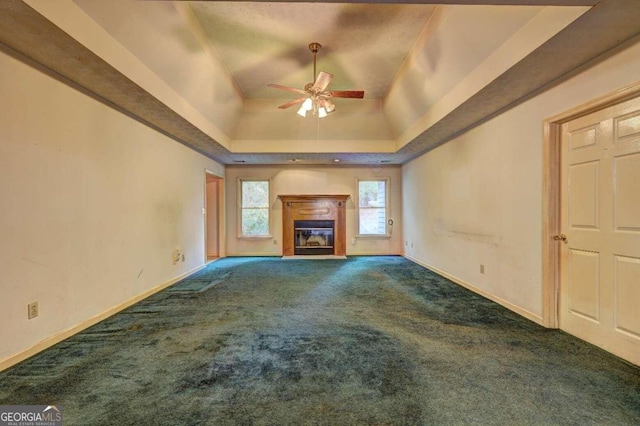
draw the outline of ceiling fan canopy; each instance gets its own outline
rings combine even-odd
[[[316,75],[316,59],[317,53],[322,46],[316,42],[309,43],[309,48],[313,55],[313,82],[306,84],[304,89],[300,89],[276,84],[268,84],[269,87],[294,92],[303,96],[279,106],[280,109],[285,109],[298,104],[302,104],[298,114],[304,117],[309,111],[321,118],[335,110],[335,104],[329,99],[334,98],[353,98],[362,99],[364,96],[364,91],[357,90],[337,91],[328,91],[326,89],[333,78],[333,74],[321,71]]]

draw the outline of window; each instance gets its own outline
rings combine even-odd
[[[387,230],[388,208],[387,202],[388,196],[388,179],[379,179],[375,180],[358,180],[358,225],[359,229],[358,234],[362,236],[387,236]]]
[[[240,221],[241,237],[266,237],[270,235],[269,218],[269,189],[270,185],[268,180],[248,180],[240,179]]]

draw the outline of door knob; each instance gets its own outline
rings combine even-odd
[[[567,241],[567,236],[564,234],[559,234],[561,235],[556,235],[552,238],[557,241],[562,241],[566,243]]]

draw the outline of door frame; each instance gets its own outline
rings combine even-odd
[[[218,189],[217,193],[218,197],[216,201],[217,211],[217,218],[218,230],[217,234],[218,242],[218,250],[219,258],[226,257],[226,244],[225,246],[226,237],[225,228],[226,230],[224,211],[225,213],[225,178],[218,173],[205,168],[204,173],[204,187],[203,214],[204,218],[203,222],[204,232],[204,264],[214,261],[208,259],[208,238],[209,212],[207,208],[208,203],[207,190],[208,181],[207,180],[208,175],[213,176],[217,181]]]
[[[560,255],[560,243],[552,238],[561,232],[561,217],[560,213],[561,205],[561,126],[565,123],[586,115],[615,105],[640,96],[640,81],[577,106],[543,121],[543,155],[542,218],[542,269],[543,289],[542,314],[543,326],[551,328],[559,328]]]

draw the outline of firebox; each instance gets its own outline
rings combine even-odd
[[[294,220],[294,255],[334,255],[334,220]]]

